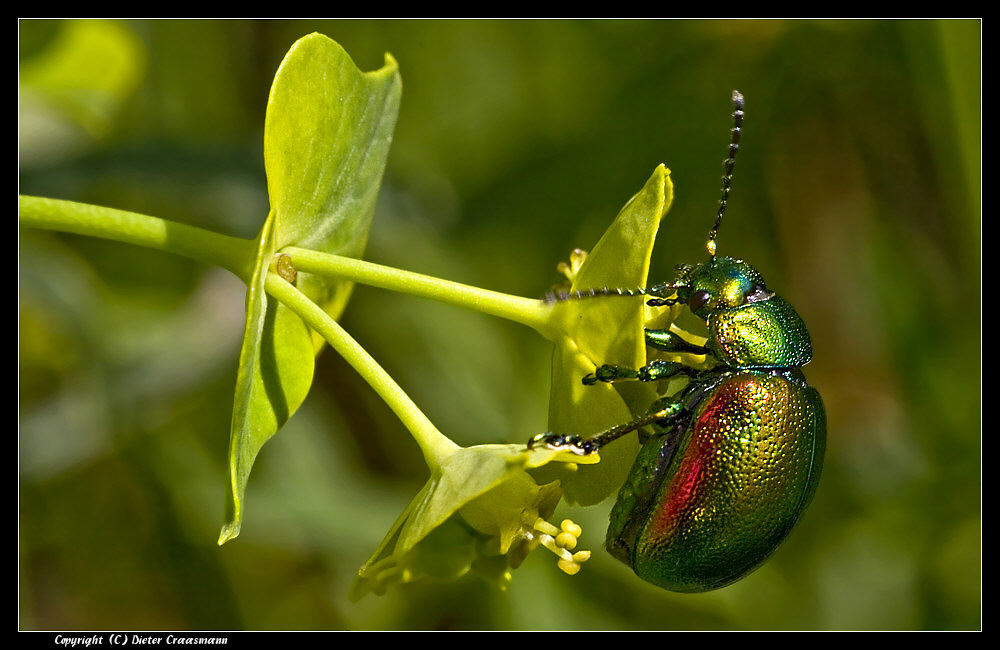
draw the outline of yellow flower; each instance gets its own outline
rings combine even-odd
[[[556,554],[560,568],[574,575],[591,553],[575,550],[582,528],[567,519],[559,527],[548,522],[563,494],[557,479],[539,484],[531,471],[552,461],[565,462],[571,468],[577,463],[597,463],[598,456],[582,458],[568,452],[545,449],[528,450],[525,445],[484,445],[458,449],[446,458],[396,522],[374,555],[360,570],[351,592],[352,598],[357,599],[370,592],[382,594],[389,585],[430,577],[447,580],[457,578],[473,569],[504,588],[509,582],[511,569],[516,568],[531,551],[541,545]]]

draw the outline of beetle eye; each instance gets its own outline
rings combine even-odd
[[[710,300],[711,294],[704,290],[698,290],[691,294],[687,301],[687,305],[692,312],[697,312]]]

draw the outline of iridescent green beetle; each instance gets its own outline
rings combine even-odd
[[[668,352],[702,354],[716,363],[706,370],[659,360],[637,369],[605,365],[583,379],[585,384],[625,380],[654,381],[686,374],[689,383],[677,394],[659,399],[643,417],[588,438],[547,433],[535,437],[528,446],[543,444],[585,455],[630,432],[651,427],[611,513],[606,545],[611,555],[632,566],[638,576],[661,587],[677,592],[699,592],[720,588],[742,578],[766,560],[796,524],[815,492],[823,461],[826,434],[825,413],[819,392],[808,386],[800,368],[812,359],[810,336],[798,314],[787,302],[767,289],[759,273],[743,260],[715,256],[715,240],[726,204],[743,119],[743,96],[733,91],[734,125],[718,214],[708,242],[709,262],[680,268],[678,280],[641,290],[600,289],[564,294],[556,299],[644,295],[654,307],[683,304],[708,324],[708,339],[704,347],[693,345],[667,329],[644,331],[647,346]]]

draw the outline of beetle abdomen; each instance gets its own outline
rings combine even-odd
[[[608,534],[608,549],[645,580],[674,591],[693,592],[719,588],[742,577],[762,563],[791,530],[813,494],[819,476],[825,444],[825,416],[819,393],[806,385],[799,372],[734,371],[727,374],[691,408],[691,418],[674,429],[681,437],[674,443],[666,436],[655,436],[646,442],[616,504]]]

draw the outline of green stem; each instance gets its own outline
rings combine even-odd
[[[472,286],[384,266],[352,258],[338,256],[301,248],[287,247],[280,252],[290,256],[297,271],[353,281],[359,283],[435,300],[474,310],[523,324],[535,330],[550,340],[554,340],[558,334],[551,317],[552,306],[540,300],[524,298],[487,290]]]
[[[390,407],[410,432],[420,447],[428,466],[433,471],[459,447],[438,430],[394,380],[338,323],[302,293],[275,273],[269,273],[266,279],[265,290],[296,313],[314,330],[322,335],[327,342],[352,366]]]
[[[251,277],[256,249],[256,241],[232,237],[195,227],[141,214],[93,205],[31,196],[19,196],[19,219],[22,226],[62,231],[125,242],[181,255],[228,269],[246,283]],[[281,252],[290,255],[296,268],[300,271],[347,280],[444,302],[524,324],[552,341],[559,335],[550,317],[552,307],[539,300],[523,298],[345,257],[304,249],[290,247]]]
[[[19,196],[19,219],[22,226],[61,231],[104,238],[143,246],[180,255],[225,268],[247,283],[251,276],[256,248],[255,241],[232,237],[195,227],[141,214],[75,202],[28,196]]]

